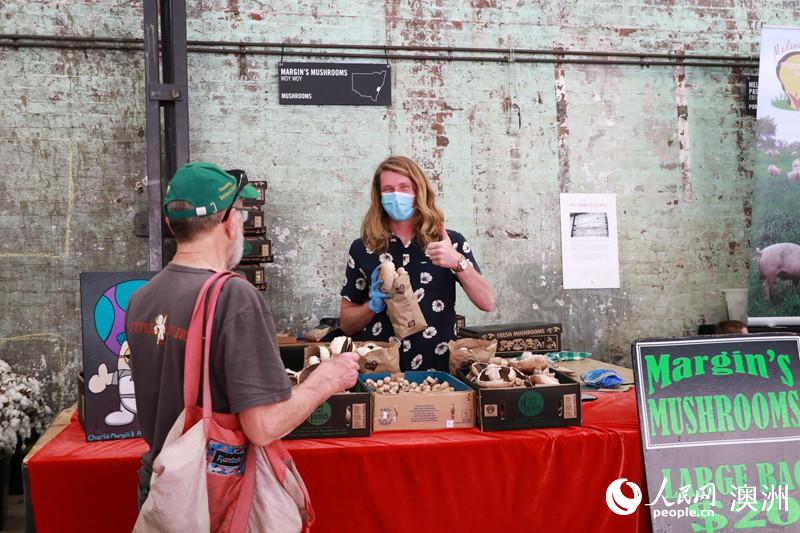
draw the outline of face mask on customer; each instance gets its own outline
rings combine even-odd
[[[384,209],[392,220],[399,222],[408,220],[414,212],[414,201],[415,195],[397,192],[391,193],[381,193],[381,203]]]

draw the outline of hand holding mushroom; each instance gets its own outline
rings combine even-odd
[[[313,371],[317,369],[321,363],[331,360],[341,355],[352,354],[357,365],[358,357],[355,353],[355,347],[354,343],[350,337],[342,336],[333,339],[328,347],[322,346],[318,346],[319,355],[313,355],[307,358],[306,366],[297,374],[297,384],[301,383],[305,381]]]
[[[370,298],[368,308],[373,312],[377,314],[384,310],[386,307],[386,299],[391,298],[391,295],[388,291],[392,288],[390,287],[382,287],[384,281],[380,279],[381,269],[381,265],[380,265],[374,269],[371,275]]]

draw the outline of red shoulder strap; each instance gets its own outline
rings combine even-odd
[[[227,280],[237,275],[229,271],[214,273],[203,285],[197,297],[187,335],[184,363],[184,401],[185,407],[192,407],[197,405],[199,387],[201,376],[201,362],[203,362],[203,418],[211,417],[211,409],[209,371],[209,359],[211,336],[215,308],[222,286]]]

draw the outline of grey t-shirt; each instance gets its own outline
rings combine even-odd
[[[148,283],[133,294],[126,315],[126,332],[131,354],[131,367],[135,384],[137,409],[143,438],[152,448],[143,455],[140,477],[143,486],[148,486],[153,461],[160,451],[168,433],[183,408],[183,378],[185,341],[194,305],[202,285],[214,272],[208,270],[170,264]],[[254,287],[243,279],[235,278],[227,281],[223,287],[216,308],[212,333],[210,375],[213,411],[224,413],[237,413],[248,408],[287,400],[291,394],[291,386],[281,361],[271,311]]]

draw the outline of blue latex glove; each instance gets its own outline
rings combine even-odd
[[[380,288],[383,283],[383,281],[379,279],[380,265],[374,269],[371,275],[371,285],[370,289],[371,297],[368,307],[371,311],[377,314],[384,310],[386,307],[385,299],[391,298],[391,294],[384,293]]]
[[[600,368],[588,371],[581,375],[582,378],[586,384],[592,386],[600,388],[615,388],[624,382],[623,378],[614,370],[609,368]]]

